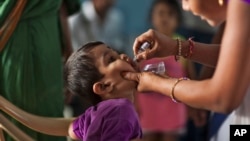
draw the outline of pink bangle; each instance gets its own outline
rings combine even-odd
[[[194,47],[194,43],[193,39],[192,41],[193,37],[191,37],[188,39],[189,43],[189,53],[188,57],[190,58],[192,56]]]
[[[192,56],[194,47],[194,41],[192,39],[195,37],[190,37],[188,40],[189,44],[188,51],[185,55],[184,58],[190,58]]]
[[[177,79],[172,87],[171,91],[171,95],[170,95],[173,102],[178,103],[179,101],[175,98],[174,91],[175,88],[178,83],[183,80],[188,80],[190,79],[186,77],[182,77],[178,79]]]

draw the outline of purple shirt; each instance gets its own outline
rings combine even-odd
[[[250,4],[250,0],[242,0],[245,2],[249,4]]]
[[[129,141],[129,140],[142,137],[142,131],[139,122],[138,116],[133,105],[128,99],[122,98],[120,99],[112,99],[103,101],[98,104],[87,109],[85,113],[84,113],[75,120],[73,124],[73,130],[77,137],[84,141]]]
[[[250,4],[250,0],[242,0],[242,1],[247,3]],[[226,1],[229,2],[229,0]]]

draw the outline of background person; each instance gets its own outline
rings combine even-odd
[[[4,97],[12,103],[28,112],[42,116],[46,116],[55,117],[63,115],[63,106],[64,108],[63,98],[62,58],[62,52],[61,33],[59,17],[59,11],[62,1],[60,0],[51,1],[37,0],[7,0],[0,3],[0,26],[1,24],[0,43],[0,95]],[[38,133],[31,130],[13,120],[20,128],[36,140],[47,141],[62,141],[67,139],[64,137],[54,137]]]
[[[186,122],[187,118],[187,114],[185,105],[180,103],[175,103],[168,97],[162,95],[158,93],[150,92],[146,92],[137,94],[138,108],[141,123],[144,133],[143,140],[148,141],[176,141],[185,131]],[[176,30],[181,22],[181,10],[179,4],[176,0],[154,0],[150,12],[150,18],[153,28],[162,33],[173,38],[182,38],[180,35],[176,34]],[[180,77],[187,76],[193,78],[195,74],[193,64],[183,59],[181,62],[176,62],[174,57],[170,57],[160,58],[155,58],[148,60],[143,61],[139,64],[141,68],[149,64],[156,64],[164,61],[166,71],[165,73],[172,77]]]

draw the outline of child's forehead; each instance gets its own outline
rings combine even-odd
[[[105,44],[101,44],[103,45],[98,45],[94,50],[93,48],[92,53],[99,52],[105,52],[103,51],[108,52],[112,52],[119,53],[111,47]]]

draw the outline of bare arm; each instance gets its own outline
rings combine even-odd
[[[45,134],[57,136],[66,136],[70,135],[68,133],[70,123],[75,119],[71,118],[73,119],[57,118],[53,118],[38,116],[28,113],[22,110],[11,103],[5,99],[1,96],[0,97],[0,109],[8,114],[26,126],[34,130]]]
[[[220,47],[220,45],[218,44],[206,44],[195,42],[194,41],[195,46],[193,50],[193,54],[192,55],[189,59],[196,62],[203,64],[210,67],[215,67],[217,63]],[[184,56],[187,51],[188,53],[189,45],[188,41],[183,41],[183,47],[182,56]],[[175,54],[177,54],[176,52]],[[176,48],[177,50],[177,47]]]
[[[164,57],[172,55],[177,55],[178,50],[177,41],[170,38],[161,33],[151,29],[149,30],[138,37],[136,39],[133,46],[134,53],[137,57],[138,61],[145,59],[148,59],[156,57]],[[214,67],[217,63],[218,56],[220,48],[220,44],[207,44],[195,42],[195,47],[194,47],[192,56],[188,59],[194,60],[193,61],[201,63],[210,66]],[[144,52],[138,54],[138,52],[140,45],[145,42],[150,42],[151,44],[151,49]],[[188,51],[189,53],[189,42],[187,41],[182,41],[182,56],[184,56]]]
[[[229,112],[238,106],[241,102],[245,95],[247,89],[249,85],[250,75],[250,48],[249,44],[250,30],[250,19],[249,15],[250,11],[250,6],[246,4],[241,1],[230,1],[229,4],[227,18],[227,22],[224,35],[222,41],[222,46],[217,68],[214,75],[211,79],[203,81],[186,81],[180,82],[177,86],[175,90],[175,95],[179,100],[192,106],[204,108],[220,112]],[[188,90],[192,93],[187,93]]]
[[[218,112],[230,112],[238,106],[242,101],[244,97],[250,82],[250,46],[249,42],[250,32],[250,15],[249,17],[250,10],[250,6],[241,1],[230,1],[227,14],[227,23],[225,28],[225,32],[222,41],[221,50],[219,56],[218,64],[214,76],[210,79],[200,81],[196,81],[192,80],[188,81],[182,81],[176,85],[174,92],[176,99],[193,107],[206,109]],[[150,73],[141,73],[137,74],[133,73],[127,73],[123,75],[130,80],[135,80],[139,82],[137,90],[142,91],[154,91],[162,93],[166,95],[170,96],[172,88],[176,80],[177,79],[168,79],[154,75]]]
[[[205,67],[205,71],[211,71],[213,72],[212,68],[208,68],[207,66],[213,67],[216,66],[218,58],[220,47],[221,42],[223,35],[225,26],[225,22],[220,25],[219,29],[213,38],[212,43],[212,45],[205,44],[207,45],[206,49],[202,49],[205,47],[199,47],[194,48],[194,52],[190,59],[191,59],[202,64],[205,64],[204,69]],[[185,46],[187,52],[188,45]],[[208,47],[213,47],[210,49],[208,49]],[[195,46],[198,45],[200,44],[195,44]],[[204,73],[208,73],[210,72],[206,72]],[[211,73],[210,78],[212,75]],[[201,75],[203,75],[202,73]],[[196,51],[198,52],[195,52]]]
[[[201,127],[205,125],[207,123],[208,111],[203,109],[191,108],[193,107],[188,106],[188,114],[190,117],[194,122],[197,127]],[[213,76],[215,68],[210,67],[203,65],[201,69],[201,71],[198,80],[202,80],[210,78]],[[225,22],[220,25],[218,30],[214,36],[212,40],[212,43],[215,44],[220,44],[223,36],[225,24]],[[192,79],[194,78],[190,77],[188,77]]]

